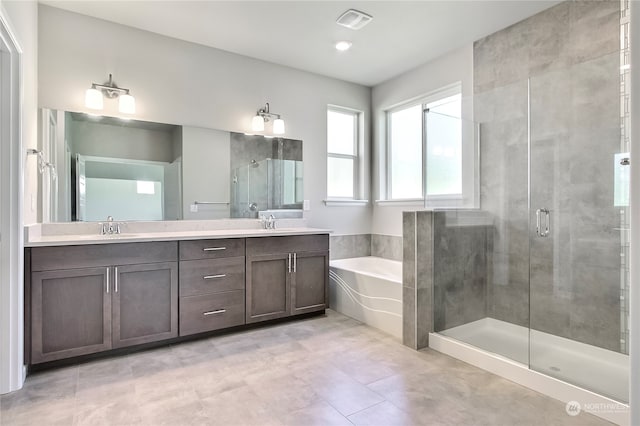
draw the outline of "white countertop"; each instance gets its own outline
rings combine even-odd
[[[189,231],[185,230],[175,231],[124,233],[117,235],[77,234],[45,235],[31,235],[24,243],[24,247],[55,246],[122,243],[141,242],[210,239],[277,236],[323,234],[330,234],[331,230],[305,227],[294,227],[271,230],[257,229],[222,229]]]

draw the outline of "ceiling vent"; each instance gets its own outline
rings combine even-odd
[[[352,9],[350,9],[345,12],[337,19],[336,23],[340,25],[354,30],[358,30],[362,28],[374,18],[372,16],[360,11]]]

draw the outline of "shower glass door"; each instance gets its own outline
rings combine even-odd
[[[462,153],[479,153],[479,170],[473,181],[480,182],[479,189],[480,209],[438,210],[433,213],[433,323],[435,332],[525,365],[529,365],[529,237],[528,194],[528,85],[525,79],[510,84],[492,88],[474,94],[473,111],[474,122],[463,119],[456,119],[462,131]],[[426,120],[442,124],[452,123],[455,118],[439,113],[437,108],[427,114]],[[427,134],[427,149],[439,149],[444,152],[434,135]],[[463,156],[462,171],[464,192],[465,173],[475,173],[472,160],[465,163]]]
[[[530,343],[530,367],[535,370],[623,402],[628,402],[627,290],[628,286],[628,153],[624,129],[621,125],[620,60],[619,52],[588,59],[529,79],[530,126],[529,141]]]

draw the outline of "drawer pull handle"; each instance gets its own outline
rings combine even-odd
[[[203,248],[203,251],[207,252],[210,251],[217,251],[226,250],[226,247],[209,247],[207,248]]]
[[[226,277],[226,274],[218,274],[216,275],[211,275],[203,276],[203,279],[206,280],[218,278],[221,278]]]
[[[225,313],[226,311],[226,309],[217,309],[219,310],[208,311],[203,313],[204,316],[214,315],[217,314]]]

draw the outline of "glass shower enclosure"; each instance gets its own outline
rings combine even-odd
[[[630,161],[625,116],[628,107],[622,102],[620,52],[612,52],[474,94],[474,117],[480,128],[480,210],[476,213],[488,219],[468,226],[449,219],[458,213],[435,215],[434,232],[436,244],[447,242],[445,251],[434,250],[434,327],[436,332],[526,365],[534,370],[622,402],[628,402],[629,372],[628,368],[629,216],[628,198]]]

